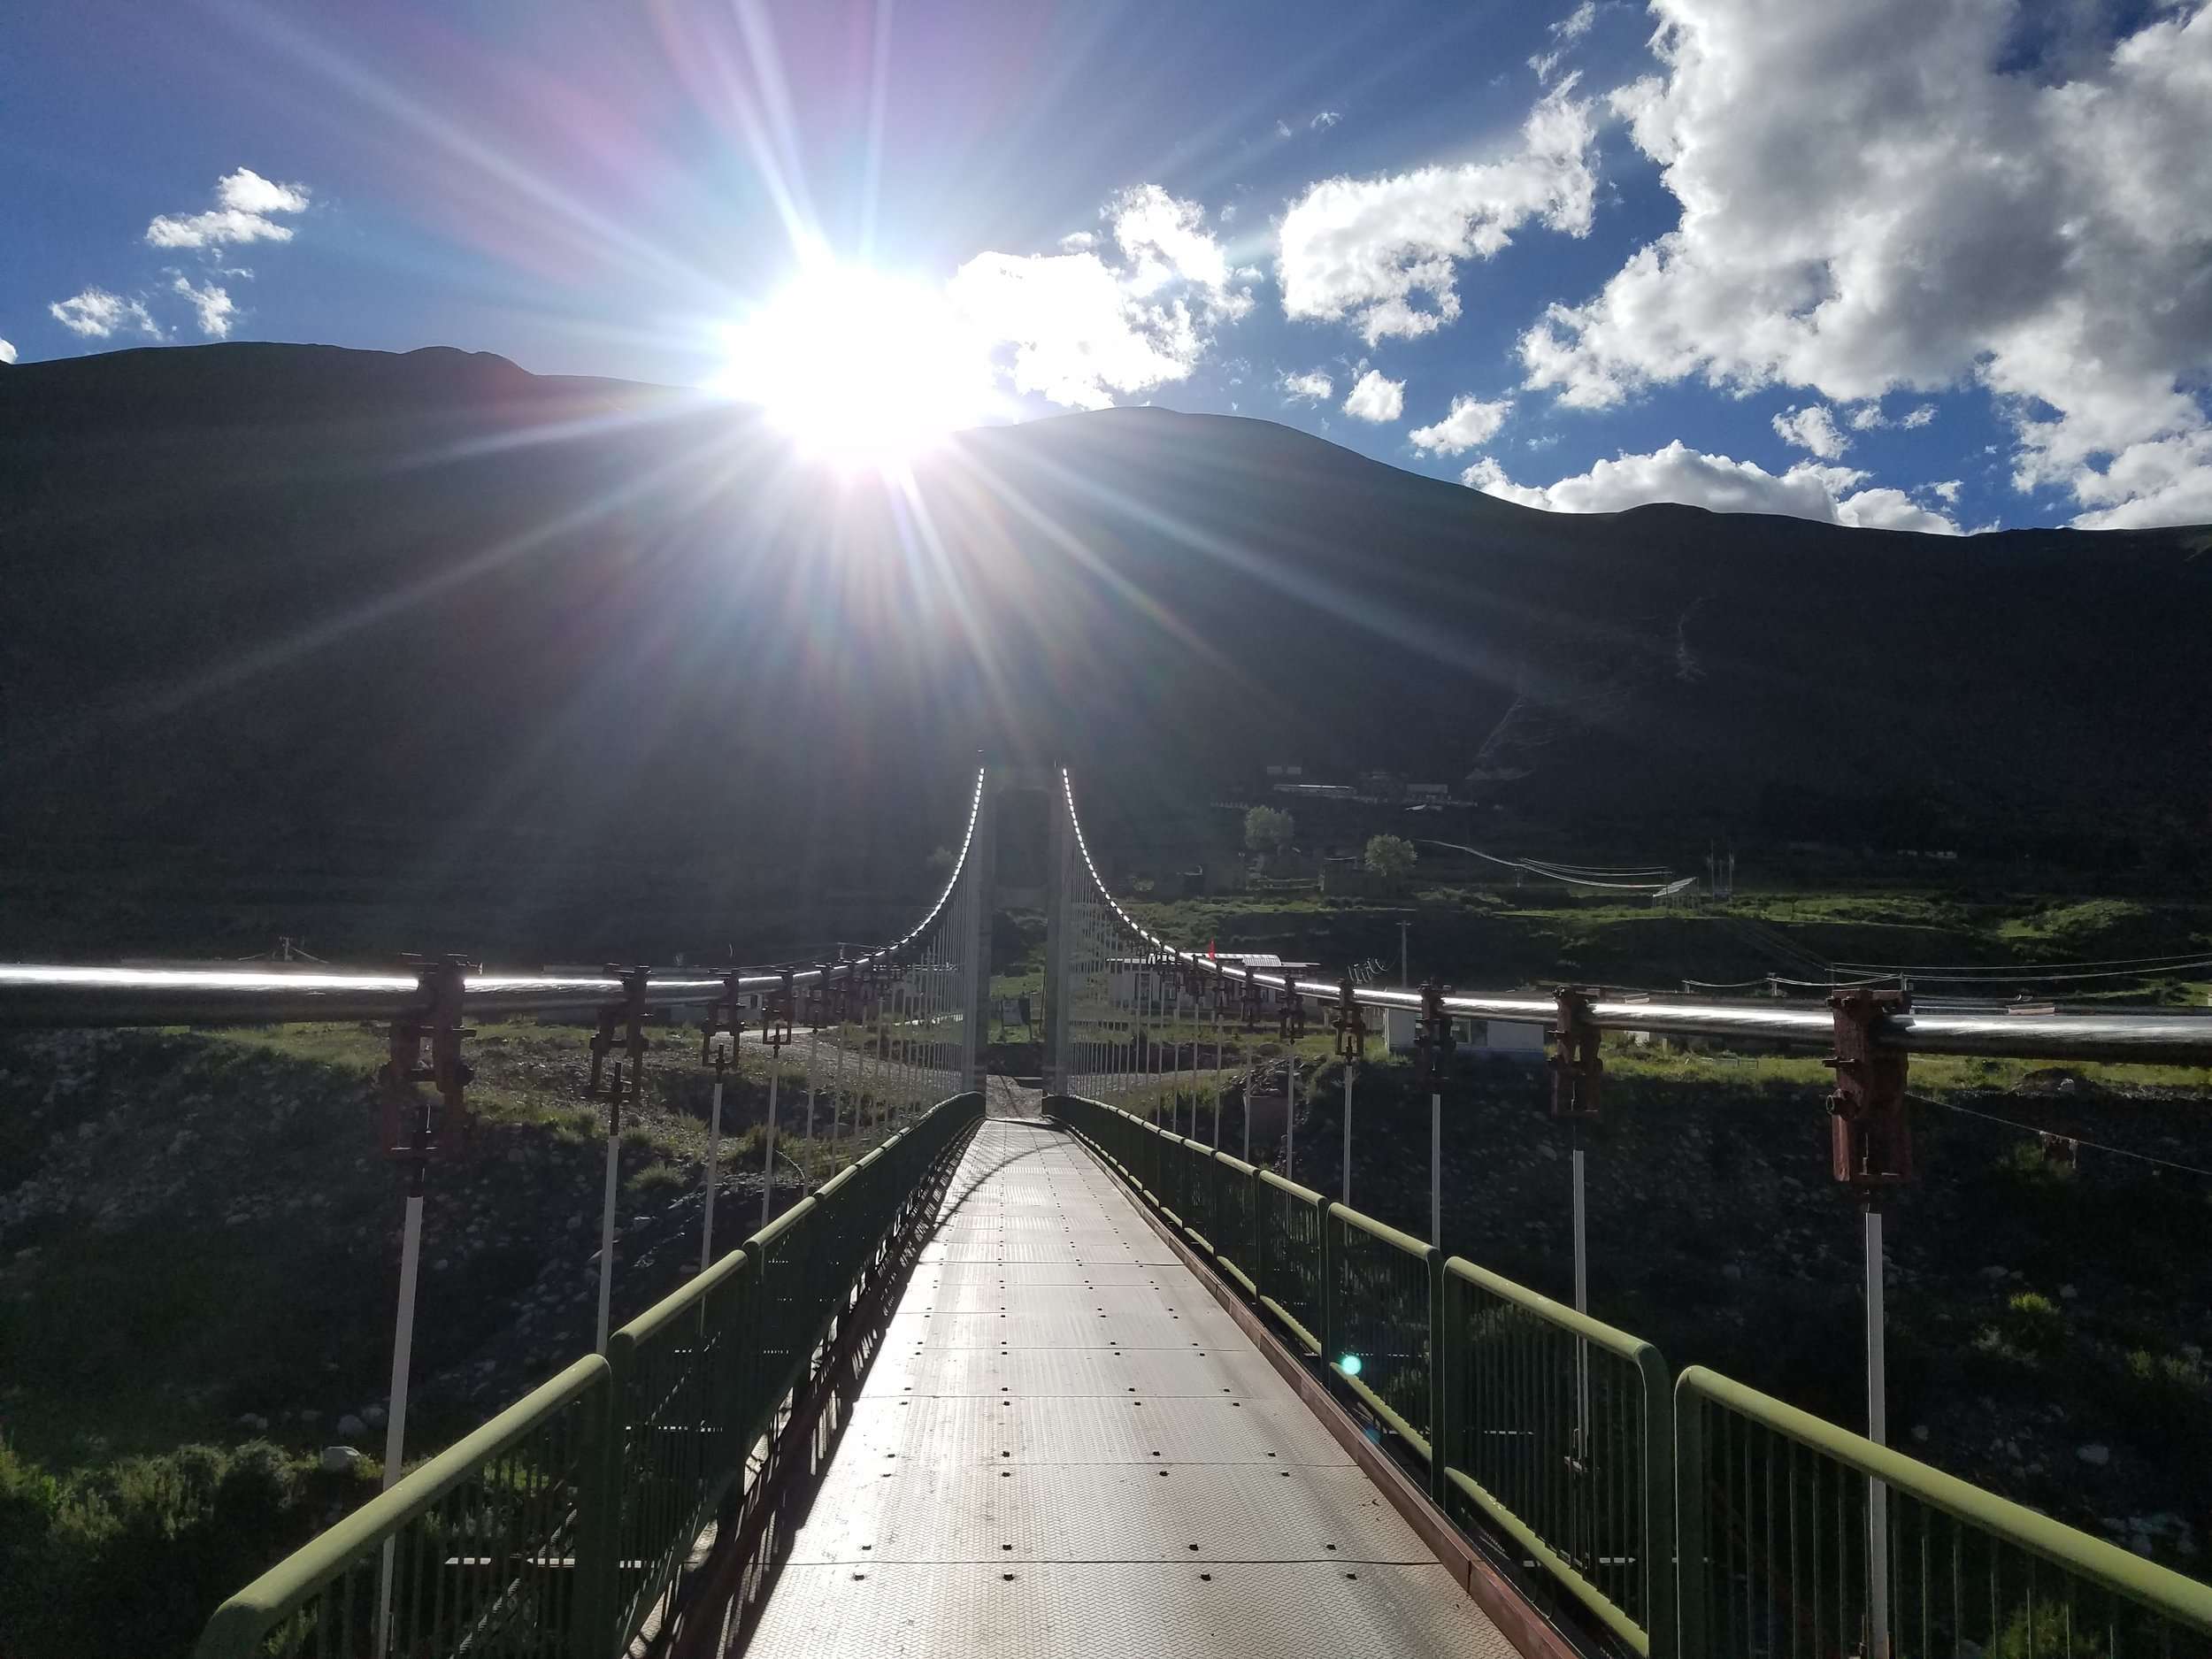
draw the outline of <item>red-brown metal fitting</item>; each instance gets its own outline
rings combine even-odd
[[[1555,1048],[1548,1061],[1552,1079],[1552,1117],[1563,1119],[1587,1120],[1598,1118],[1602,1070],[1600,1029],[1591,1012],[1595,992],[1569,987],[1557,991],[1555,1025],[1545,1033]]]
[[[1348,1061],[1363,1059],[1364,1044],[1370,1033],[1364,1021],[1363,1009],[1357,1002],[1353,979],[1348,974],[1340,979],[1340,996],[1333,1027],[1336,1033],[1336,1055]]]
[[[433,962],[407,958],[418,970],[421,1004],[393,1020],[388,1037],[388,1058],[376,1076],[386,1155],[410,1166],[411,1179],[419,1185],[428,1159],[438,1151],[466,1148],[472,1125],[464,1094],[474,1073],[461,1056],[461,1044],[470,1034],[462,1025],[465,975],[472,964],[457,956]],[[419,1085],[432,1084],[433,1094],[426,1098]],[[426,1039],[429,1046],[427,1064],[423,1057]]]
[[[1416,1033],[1416,1070],[1417,1084],[1432,1093],[1439,1092],[1449,1074],[1455,1048],[1451,1018],[1442,1005],[1443,987],[1432,979],[1422,986],[1423,1002]]]
[[[1835,1179],[1862,1192],[1870,1193],[1909,1181],[1913,1175],[1911,1139],[1904,1106],[1909,1058],[1902,1048],[1877,1046],[1875,1032],[1884,1019],[1909,1010],[1909,994],[1902,990],[1856,987],[1833,993],[1828,1002],[1834,1014],[1835,1053],[1827,1062],[1837,1072],[1837,1087],[1827,1102],[1832,1124],[1832,1172]]]

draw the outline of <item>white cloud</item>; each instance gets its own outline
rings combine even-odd
[[[93,286],[68,299],[49,304],[50,314],[65,328],[83,338],[107,339],[120,332],[137,332],[157,340],[164,336],[142,302],[134,298],[127,299]]]
[[[194,306],[199,328],[203,335],[213,338],[224,338],[229,334],[236,307],[226,289],[212,283],[196,288],[185,276],[179,275],[173,281],[173,290],[184,297]]]
[[[2212,212],[2212,4],[2158,6],[2132,35],[2058,65],[2019,62],[2023,8],[2004,0],[1862,0],[1849,6],[1770,6],[1755,0],[1653,0],[1663,72],[1619,89],[1610,101],[1682,207],[1678,227],[1634,254],[1587,303],[1553,306],[1520,342],[1528,384],[1583,408],[1612,405],[1644,387],[1696,376],[1738,390],[1779,383],[1812,388],[1835,403],[1978,381],[1997,396],[2016,432],[2015,482],[2022,489],[2062,484],[2101,521],[2139,501],[2147,513],[2182,511],[2198,486],[2170,469],[2199,465],[2193,440],[2212,426],[2197,390],[2212,367],[2212,284],[2203,280],[2205,230]]]
[[[1330,375],[1319,369],[1302,373],[1283,375],[1278,385],[1288,401],[1316,403],[1327,401],[1333,394],[1333,384]]]
[[[1094,233],[1088,231],[1079,231],[1069,234],[1062,238],[1057,245],[1063,252],[1087,252],[1095,248],[1098,239]]]
[[[1275,132],[1279,138],[1287,139],[1293,136],[1292,130],[1286,121],[1279,119],[1275,125]]]
[[[2085,470],[2075,487],[2078,497],[2091,509],[2074,518],[2078,526],[2093,529],[2145,528],[2168,525],[2212,523],[2212,431],[2201,428],[2193,433],[2127,446],[2101,472]]]
[[[1948,480],[1932,483],[1925,487],[1929,492],[1947,505],[1955,504],[1962,487],[1962,480]]]
[[[4,339],[0,339],[0,365],[12,365],[16,363],[18,357],[17,349],[13,344]]]
[[[982,253],[959,267],[948,288],[955,310],[993,346],[1012,348],[1005,371],[1015,388],[1071,408],[1110,406],[1118,394],[1133,394],[1188,378],[1202,357],[1217,326],[1236,321],[1251,310],[1254,296],[1204,224],[1203,209],[1149,184],[1120,192],[1101,210],[1107,231],[1088,245],[1051,256]]]
[[[1339,123],[1342,118],[1340,112],[1330,110],[1323,110],[1313,116],[1309,123],[1310,129],[1325,130]]]
[[[1532,57],[1527,60],[1540,81],[1547,81],[1565,54],[1568,45],[1587,33],[1595,20],[1597,9],[1594,0],[1584,0],[1569,16],[1548,26],[1548,32],[1560,44],[1551,51]]]
[[[1857,527],[1899,529],[1955,535],[1960,528],[1949,516],[1919,506],[1901,491],[1888,488],[1860,488],[1869,475],[1857,469],[1805,460],[1778,475],[1753,463],[1693,450],[1678,440],[1655,452],[1598,460],[1587,472],[1539,488],[1513,485],[1488,457],[1464,473],[1462,481],[1502,498],[1560,512],[1611,512],[1654,502],[1681,503],[1724,512],[1770,513]]]
[[[1824,459],[1836,459],[1848,449],[1850,441],[1835,426],[1831,410],[1818,403],[1801,410],[1793,406],[1788,411],[1772,417],[1772,429],[1787,442]]]
[[[1848,419],[1848,424],[1853,431],[1863,431],[1882,427],[1887,425],[1878,400],[1866,403],[1851,411]]]
[[[1440,455],[1458,455],[1478,448],[1487,442],[1503,425],[1512,407],[1512,399],[1485,402],[1468,396],[1455,396],[1445,419],[1431,426],[1413,430],[1408,436],[1417,449]]]
[[[1916,429],[1927,426],[1933,419],[1936,412],[1933,404],[1921,404],[1911,411],[1900,419],[1899,425],[1905,429]]]
[[[1462,472],[1459,480],[1463,486],[1499,495],[1505,499],[1518,499],[1521,493],[1507,478],[1502,466],[1494,458],[1486,455],[1479,457]]]
[[[1394,421],[1402,415],[1404,382],[1388,380],[1378,371],[1370,369],[1360,376],[1342,405],[1344,412],[1360,419],[1379,423]]]
[[[176,249],[218,249],[230,244],[264,241],[285,242],[293,238],[293,227],[277,222],[273,214],[298,214],[308,208],[311,196],[305,186],[278,184],[242,167],[218,180],[215,209],[186,216],[161,215],[150,221],[143,239],[152,246]]]
[[[1536,105],[1523,127],[1520,150],[1498,161],[1424,169],[1367,180],[1340,177],[1313,184],[1288,208],[1280,225],[1279,268],[1286,315],[1294,319],[1349,320],[1371,345],[1391,335],[1414,337],[1432,331],[1460,314],[1455,268],[1461,260],[1492,257],[1532,219],[1578,237],[1590,228],[1594,206],[1594,129],[1588,105],[1570,97],[1575,83],[1571,77]]]

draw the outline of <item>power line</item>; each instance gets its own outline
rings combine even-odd
[[[2212,1179],[2212,1170],[2086,1140],[2078,1136],[2061,1134],[1926,1095],[1908,1092],[1905,1098],[1916,1103],[1934,1107],[1994,1124],[2040,1140],[2062,1141],[2074,1147]]]

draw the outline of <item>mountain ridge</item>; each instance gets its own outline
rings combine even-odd
[[[0,873],[15,871],[37,933],[130,940],[158,907],[141,887],[281,870],[403,891],[362,926],[413,933],[438,895],[516,886],[475,925],[537,934],[536,908],[593,915],[613,945],[632,887],[694,890],[668,903],[718,916],[805,871],[894,872],[916,818],[951,817],[974,754],[1073,765],[1102,836],[1133,844],[1275,759],[1331,775],[1375,764],[1455,780],[1475,767],[1526,774],[1496,801],[1509,819],[1591,845],[1701,846],[1706,837],[2025,849],[2110,868],[2175,856],[2208,815],[2197,638],[2212,595],[2207,532],[2008,531],[1959,540],[1657,504],[1603,515],[1549,514],[1390,466],[1272,421],[1144,408],[1102,411],[959,434],[898,489],[804,470],[757,414],[674,388],[529,373],[503,358],[435,347],[403,355],[257,343],[141,350],[11,367],[0,386],[0,534],[34,623],[0,634]]]

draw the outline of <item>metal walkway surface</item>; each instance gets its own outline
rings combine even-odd
[[[1508,1656],[1513,1650],[1098,1164],[1066,1133],[1037,1118],[995,1118],[982,1125],[953,1184],[939,1233],[926,1247],[746,1651],[756,1659],[831,1659],[839,1655],[1110,1654],[1118,1659],[1247,1655]]]

